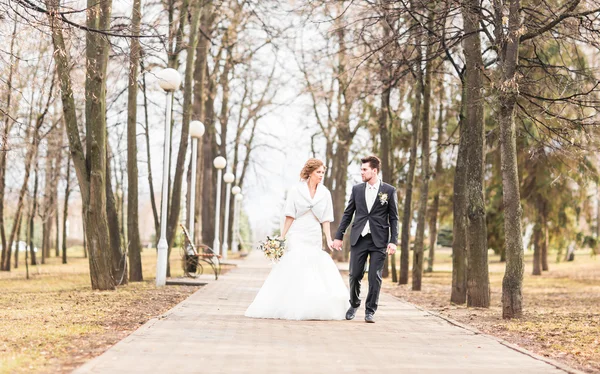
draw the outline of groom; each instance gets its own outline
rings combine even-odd
[[[377,156],[369,156],[361,159],[361,175],[363,183],[353,186],[351,195],[337,231],[333,245],[336,250],[342,250],[343,236],[354,215],[354,220],[350,237],[351,249],[349,282],[350,286],[350,307],[346,314],[346,319],[351,320],[355,317],[356,311],[361,304],[360,293],[361,281],[364,275],[367,256],[369,256],[369,272],[368,277],[369,287],[366,303],[365,322],[375,323],[374,314],[377,308],[382,279],[382,274],[386,253],[395,254],[398,234],[398,216],[396,198],[396,189],[392,186],[382,182],[378,177],[381,162]]]

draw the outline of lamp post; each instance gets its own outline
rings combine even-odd
[[[238,252],[238,248],[237,235],[236,236],[238,221],[237,223],[238,217],[238,202],[237,195],[241,192],[241,188],[239,186],[235,186],[230,190],[234,197],[233,199],[234,201],[233,216],[232,239],[232,247],[231,249],[233,253],[234,253]]]
[[[217,181],[216,198],[215,221],[215,229],[213,245],[213,249],[216,255],[220,255],[220,243],[219,239],[220,225],[220,209],[221,187],[222,169],[224,169],[227,163],[225,157],[219,156],[214,159],[213,164],[217,171]]]
[[[163,158],[163,176],[161,206],[160,236],[157,248],[156,285],[157,287],[166,285],[166,278],[168,254],[168,246],[166,238],[167,202],[168,196],[169,162],[170,136],[171,117],[172,109],[173,92],[179,88],[181,83],[181,76],[175,69],[167,68],[157,74],[158,81],[160,86],[167,94],[165,129],[165,138]]]
[[[235,181],[235,177],[233,173],[229,172],[224,174],[223,179],[226,184],[225,206],[224,227],[224,232],[223,243],[222,247],[223,251],[222,256],[223,260],[227,260],[228,244],[228,240],[229,218],[230,202],[231,184]]]
[[[202,122],[195,120],[190,122],[190,127],[189,131],[192,138],[192,159],[191,178],[190,201],[190,205],[189,220],[190,224],[189,231],[191,244],[194,244],[194,240],[195,210],[196,178],[197,166],[197,149],[199,138],[201,138],[205,131],[205,127]]]

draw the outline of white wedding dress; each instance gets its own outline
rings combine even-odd
[[[331,196],[324,186],[320,185],[313,200],[300,189],[300,196],[288,197],[286,215],[290,215],[290,199],[295,199],[295,213],[301,214],[295,218],[286,236],[286,252],[274,266],[255,299],[245,313],[246,317],[283,319],[290,320],[340,320],[345,318],[345,314],[349,306],[349,292],[334,262],[328,253],[322,250],[322,239],[321,222],[312,210],[333,220],[331,206]],[[324,209],[318,210],[319,200],[326,200]],[[308,210],[303,213],[302,204],[308,201]],[[308,189],[304,182],[304,188]]]

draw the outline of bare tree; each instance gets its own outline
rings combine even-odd
[[[62,106],[67,129],[71,154],[78,180],[85,212],[84,217],[89,256],[91,282],[93,289],[107,290],[116,288],[111,271],[110,235],[108,227],[106,207],[106,133],[105,110],[106,68],[108,56],[108,42],[105,36],[90,31],[86,32],[87,53],[86,96],[86,154],[81,143],[70,74],[69,52],[66,48],[63,33],[63,22],[60,16],[59,0],[47,0],[46,4],[49,11],[48,17],[50,22],[55,53],[54,57],[61,87]],[[111,0],[100,3],[88,2],[87,28],[109,30]]]

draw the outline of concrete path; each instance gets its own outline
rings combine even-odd
[[[495,339],[457,326],[386,294],[382,294],[376,324],[368,324],[363,321],[365,311],[360,311],[354,321],[293,321],[252,319],[242,316],[268,274],[271,265],[256,250],[235,269],[205,286],[164,315],[150,321],[106,352],[77,369],[74,373],[362,373],[511,373],[569,373],[524,352],[509,348]]]

